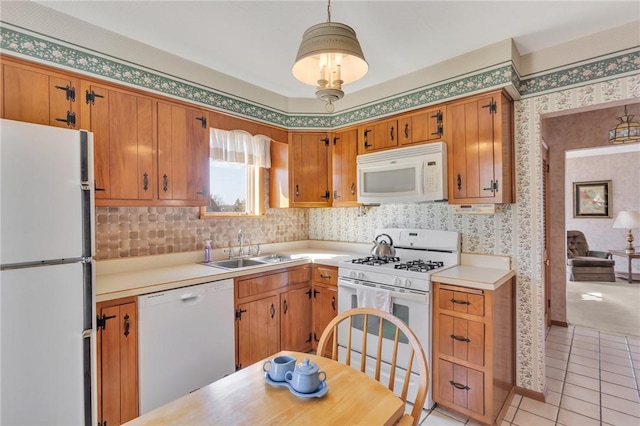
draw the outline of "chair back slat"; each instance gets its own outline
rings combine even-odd
[[[403,321],[389,313],[370,308],[354,308],[338,315],[330,321],[321,336],[318,345],[317,354],[324,355],[331,338],[332,352],[332,359],[338,360],[338,331],[346,332],[346,357],[345,364],[351,366],[352,338],[352,331],[355,326],[354,317],[363,317],[362,335],[362,350],[360,366],[360,371],[366,372],[367,357],[372,359],[373,355],[367,356],[367,345],[369,330],[369,318],[377,318],[379,322],[377,329],[377,336],[375,352],[375,366],[374,377],[377,381],[381,380],[381,370],[384,357],[390,357],[391,359],[388,389],[395,392],[396,377],[402,384],[400,398],[405,402],[407,401],[413,366],[415,361],[416,369],[413,373],[419,376],[418,387],[411,414],[413,425],[417,425],[428,391],[429,373],[427,359],[418,339],[413,332]],[[400,348],[402,335],[407,339],[410,348],[406,369],[398,366],[399,359],[398,354]],[[384,327],[385,320],[390,324],[389,329],[396,328],[392,346],[385,346]],[[349,325],[347,330],[343,330],[345,325]],[[385,353],[388,349],[391,353]]]

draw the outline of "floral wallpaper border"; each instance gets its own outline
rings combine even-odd
[[[407,93],[332,115],[311,115],[289,114],[223,93],[214,89],[188,82],[133,64],[38,34],[31,33],[26,30],[1,22],[0,35],[0,52],[24,57],[53,66],[63,67],[116,81],[159,93],[176,97],[229,113],[290,129],[328,129],[347,125],[429,105],[466,94],[493,88],[511,86],[519,92],[522,97],[532,96],[550,90],[566,89],[598,80],[614,78],[640,70],[640,48],[608,57],[550,72],[522,80],[511,63],[499,65],[442,83],[423,87]]]

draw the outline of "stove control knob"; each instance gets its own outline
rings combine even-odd
[[[350,271],[349,276],[351,278],[356,278],[356,272],[354,271]]]
[[[358,277],[359,279],[363,279],[365,278],[365,274],[362,272],[358,272]]]
[[[402,286],[402,280],[398,277],[396,277],[394,283],[395,285],[399,287]]]
[[[407,288],[412,286],[412,283],[410,279],[408,277],[406,280],[405,278],[405,283],[404,283]]]

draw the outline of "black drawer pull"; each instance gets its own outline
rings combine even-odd
[[[449,381],[449,384],[453,386],[458,389],[462,390],[466,390],[467,391],[471,389],[468,386],[457,383],[453,381]]]
[[[321,274],[320,277],[324,279],[330,279],[331,277],[331,275],[327,275]]]
[[[451,338],[462,342],[466,342],[469,343],[470,341],[470,339],[464,337],[453,335],[455,334],[451,334],[450,337]]]
[[[472,304],[470,303],[472,302],[466,301],[458,300],[454,298],[453,297],[450,301],[455,304],[468,305]]]

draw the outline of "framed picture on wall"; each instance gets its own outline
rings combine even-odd
[[[573,182],[573,189],[574,218],[612,218],[612,180],[607,181]]]

